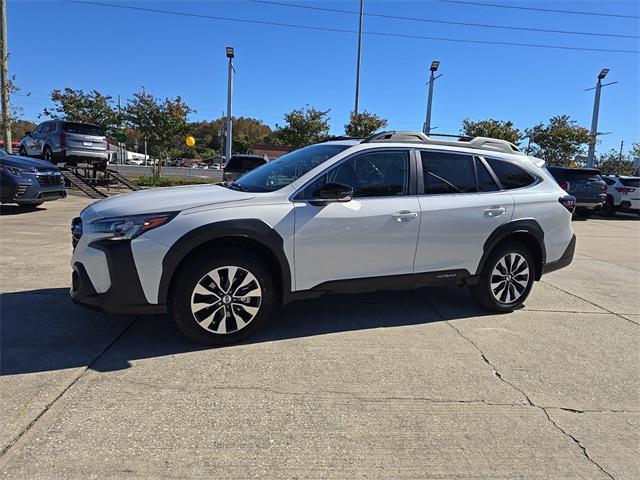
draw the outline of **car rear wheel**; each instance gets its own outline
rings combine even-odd
[[[246,252],[237,249],[220,251],[210,258],[203,261],[202,257],[195,257],[180,269],[175,280],[170,302],[170,312],[181,331],[193,341],[207,345],[220,346],[236,343],[251,335],[267,321],[275,304],[275,289],[273,280],[263,263],[257,258]]]
[[[478,284],[470,286],[470,292],[475,300],[483,307],[490,310],[501,312],[510,312],[522,305],[530,293],[535,277],[535,266],[534,259],[529,249],[519,242],[509,242],[500,246],[489,256],[482,270]]]
[[[615,212],[615,208],[612,197],[608,196],[607,200],[601,209],[601,212],[602,216],[609,217],[614,216]]]

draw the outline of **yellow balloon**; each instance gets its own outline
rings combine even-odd
[[[194,137],[192,136],[187,136],[186,139],[186,144],[188,147],[192,147],[194,146],[196,142]]]

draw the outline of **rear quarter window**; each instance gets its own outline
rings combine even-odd
[[[523,169],[509,162],[504,161],[491,158],[485,158],[490,167],[496,175],[503,187],[508,190],[526,187],[533,184],[536,181],[534,177]]]

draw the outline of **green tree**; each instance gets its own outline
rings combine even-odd
[[[359,138],[364,138],[387,126],[387,120],[377,116],[376,114],[369,113],[365,111],[356,114],[353,110],[350,114],[350,119],[349,123],[345,125],[345,134],[350,137]]]
[[[113,103],[112,97],[102,94],[96,90],[86,93],[82,89],[76,90],[66,87],[63,91],[59,90],[53,90],[51,94],[51,100],[53,103],[53,107],[44,109],[43,114],[52,118],[94,124],[99,126],[109,134],[115,133],[122,121],[122,117]]]
[[[620,153],[613,149],[608,152],[599,155],[595,162],[595,167],[599,169],[604,174],[614,174],[629,175],[633,174],[633,161],[631,155],[624,154],[620,155]]]
[[[129,100],[125,109],[125,118],[128,125],[137,131],[148,144],[148,154],[152,157],[163,159],[167,157],[170,151],[182,146],[188,132],[187,116],[193,111],[179,96],[174,99],[161,100],[148,93],[135,93],[134,98]],[[160,176],[160,165],[158,164],[157,169],[153,172],[154,176]]]
[[[629,154],[632,158],[633,159],[640,159],[640,142],[634,142],[630,151]]]
[[[328,114],[330,110],[322,111],[312,108],[306,108],[296,109],[284,115],[286,126],[276,125],[275,138],[282,144],[298,148],[314,143],[318,142],[329,136],[329,119]]]
[[[567,166],[575,160],[576,156],[584,154],[584,146],[588,144],[591,140],[589,132],[586,128],[581,127],[567,115],[559,115],[551,118],[548,124],[539,123],[530,129],[526,129],[526,135],[530,140],[530,153],[544,160],[551,165]]]
[[[466,136],[473,137],[487,137],[506,140],[517,145],[522,141],[523,136],[520,130],[514,126],[511,121],[502,121],[493,119],[481,120],[475,122],[466,117],[462,123],[462,131]]]
[[[272,134],[271,128],[258,119],[246,117],[233,117],[233,148],[234,152],[243,153],[249,152],[252,146],[257,143],[262,143],[270,141]],[[223,117],[209,122],[208,121],[189,123],[189,131],[196,139],[196,149],[205,148],[214,149],[221,153],[224,149],[224,145],[226,118]]]
[[[12,139],[15,140],[19,140],[25,137],[27,132],[33,131],[37,125],[31,121],[23,120],[15,120],[11,123]]]

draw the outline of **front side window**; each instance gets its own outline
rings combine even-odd
[[[353,197],[382,197],[407,195],[409,188],[409,151],[403,150],[401,151],[381,151],[365,153],[353,157],[341,163],[327,172],[306,188],[298,198],[303,200],[314,198],[314,192],[319,188],[328,183],[337,183],[352,187],[354,191]]]
[[[513,189],[525,187],[530,185],[536,181],[534,177],[519,167],[509,162],[504,161],[491,158],[485,158],[485,159],[505,189]]]
[[[288,185],[317,166],[345,150],[352,145],[322,144],[315,144],[296,150],[263,165],[247,173],[231,184],[230,188],[250,192],[269,192],[278,190]]]
[[[474,166],[474,158],[471,156],[454,154],[442,152],[436,152],[420,151],[424,180],[424,186],[425,194],[437,194],[468,193],[477,191],[476,180]]]

